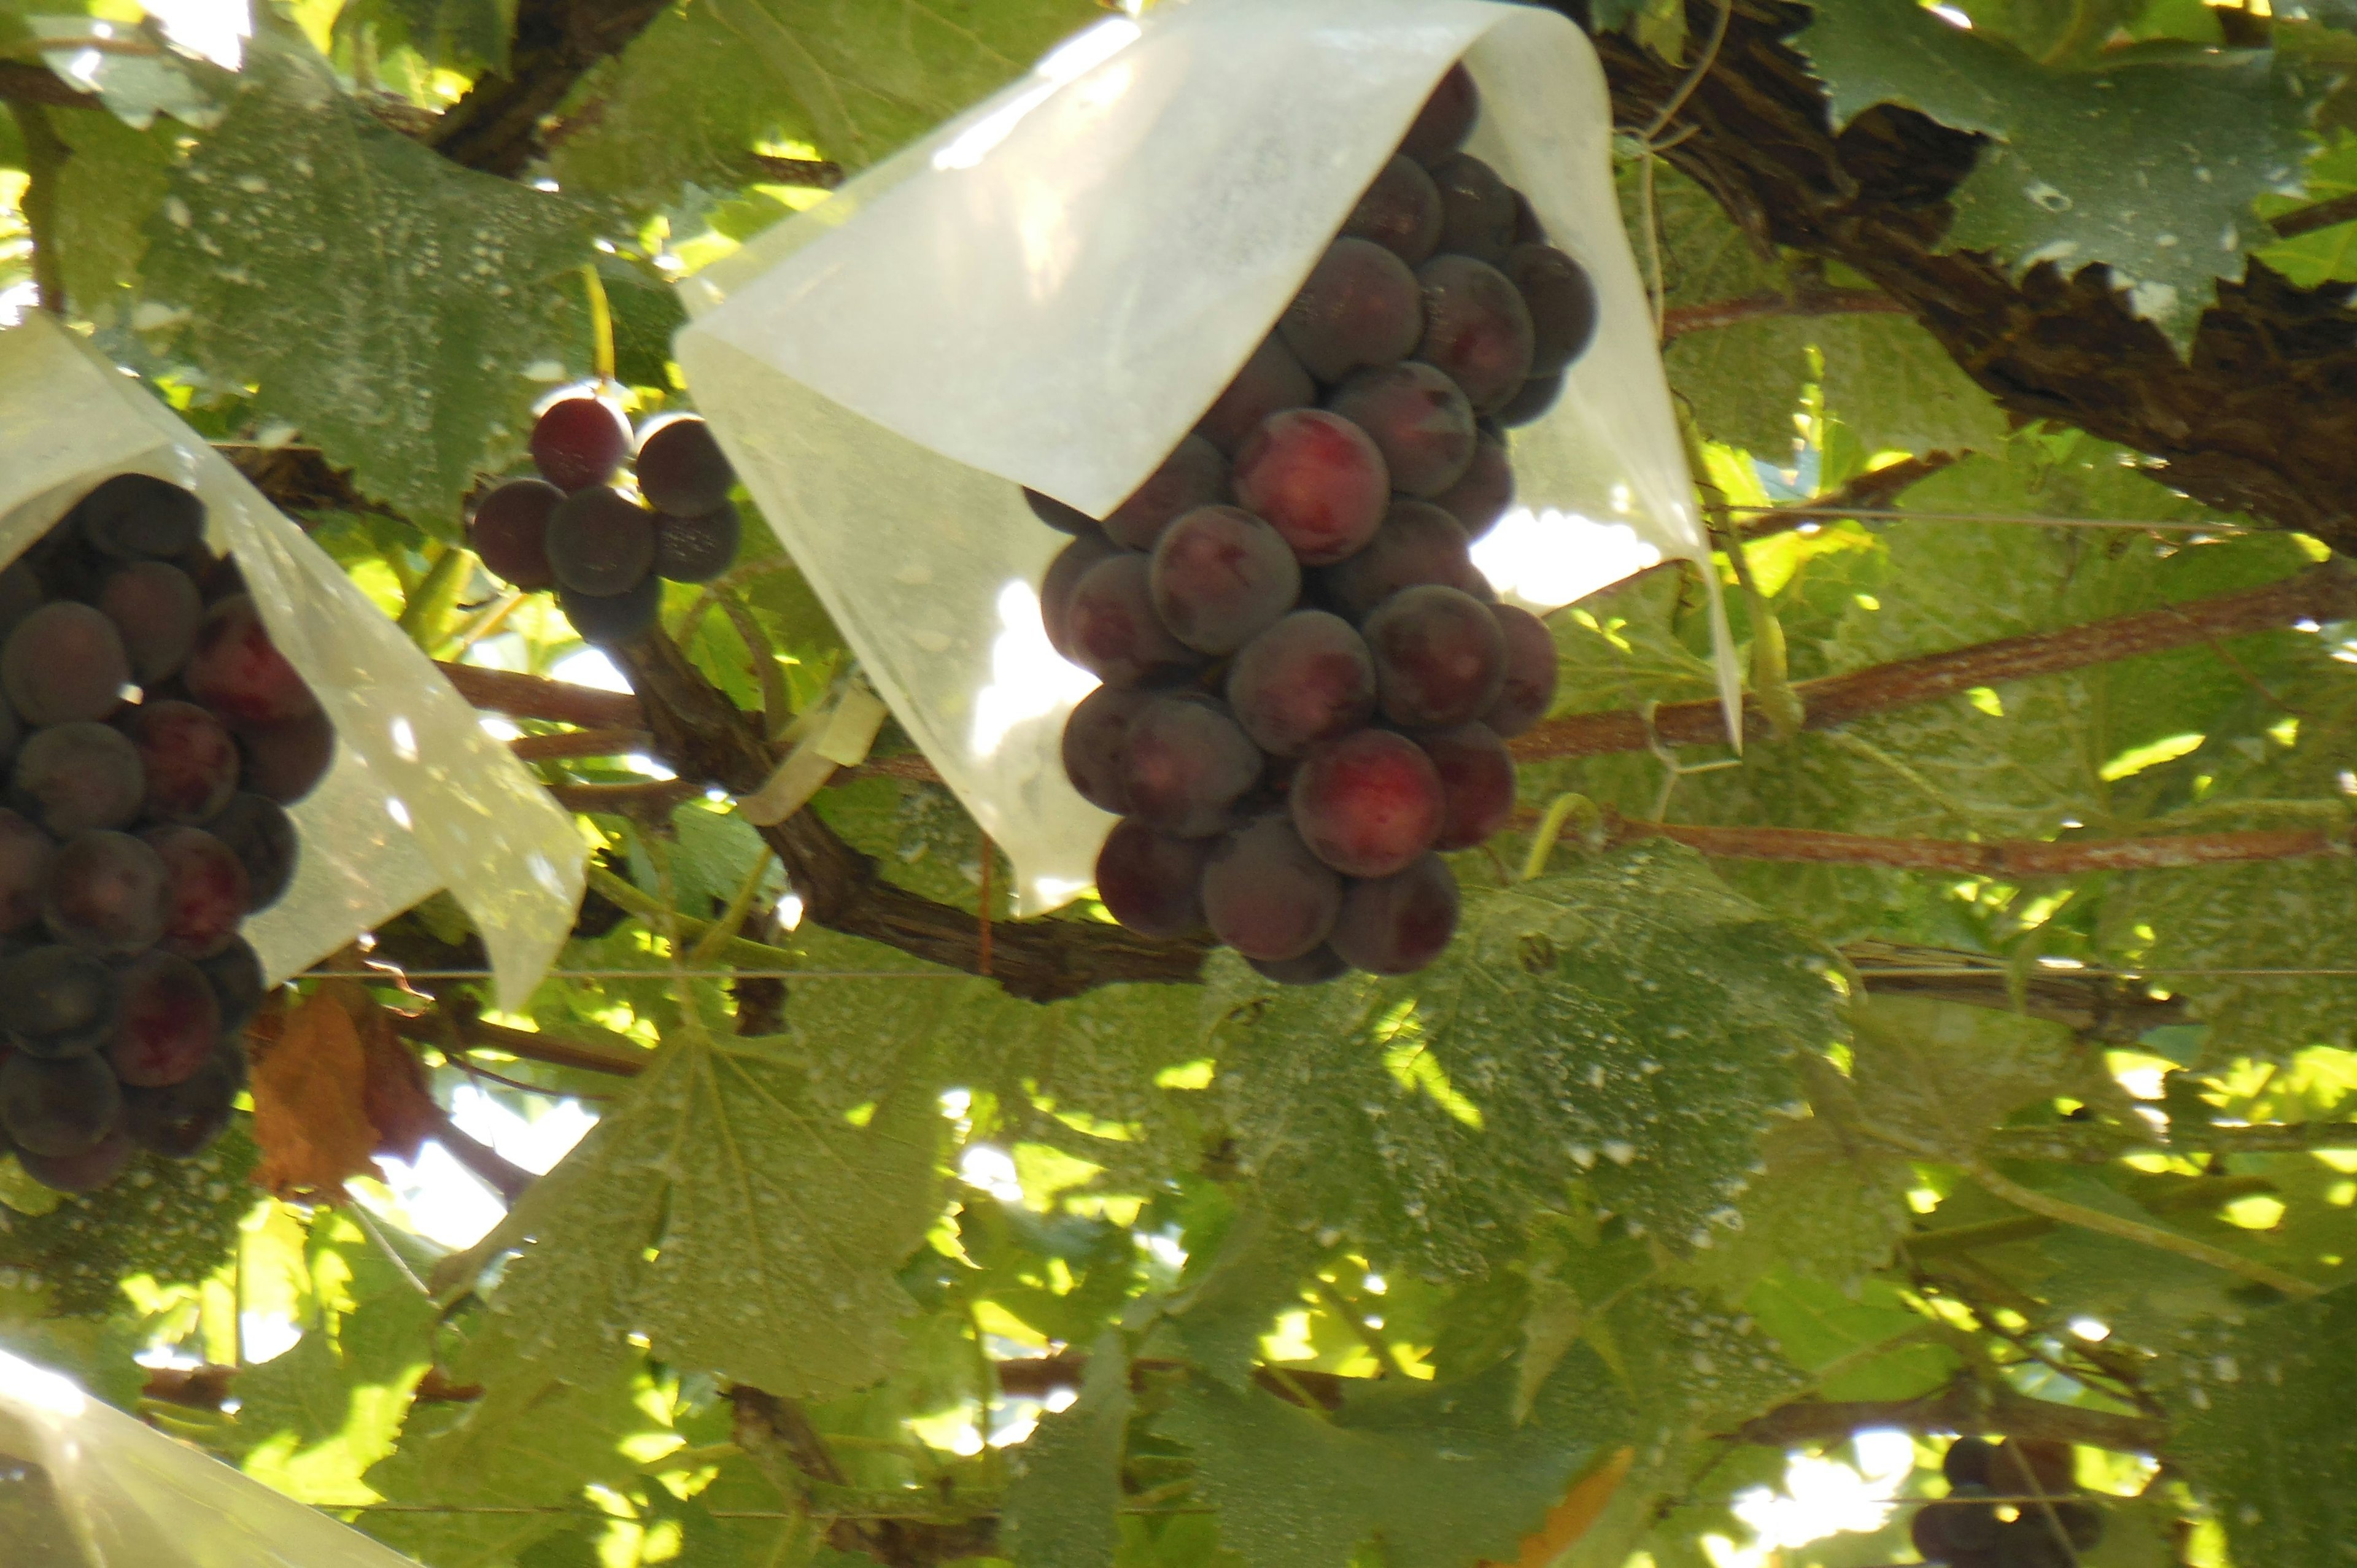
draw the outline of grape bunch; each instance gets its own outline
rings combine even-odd
[[[0,576],[0,764],[8,783],[0,815],[0,1153],[15,1153],[28,1175],[59,1191],[104,1187],[141,1148],[175,1159],[197,1155],[221,1132],[246,1076],[242,1033],[264,994],[264,972],[240,926],[283,896],[295,872],[298,835],[285,809],[312,790],[334,759],[336,732],[312,691],[272,643],[234,564],[204,547],[204,505],[194,494],[146,475],[123,474],[101,483]]]
[[[740,514],[727,497],[737,476],[703,419],[678,413],[650,421],[634,435],[619,411],[599,398],[583,395],[560,399],[538,416],[528,445],[540,478],[510,479],[485,495],[470,521],[470,545],[490,572],[526,593],[552,587],[574,628],[591,644],[611,645],[628,641],[656,624],[663,580],[702,584],[721,575],[736,559],[741,533]],[[632,460],[634,484],[620,476],[625,460]]]
[[[1912,1541],[1926,1563],[1955,1568],[2069,1568],[2101,1541],[2103,1517],[2093,1505],[2078,1499],[2072,1445],[2065,1443],[2012,1438],[1993,1443],[1978,1438],[1961,1438],[1952,1444],[1942,1463],[1950,1495],[1920,1508],[1911,1524]]]
[[[1156,473],[1102,521],[1027,490],[1034,515],[1074,537],[1048,569],[1040,592],[1045,631],[1057,650],[1103,682],[1069,717],[1062,762],[1079,794],[1120,816],[1096,863],[1099,897],[1123,925],[1158,937],[1208,929],[1273,980],[1312,984],[1357,968],[1385,974],[1420,970],[1446,948],[1458,920],[1458,885],[1438,853],[1478,845],[1506,824],[1515,801],[1515,771],[1504,742],[1544,715],[1555,690],[1555,651],[1546,627],[1526,610],[1501,604],[1469,553],[1513,499],[1504,431],[1544,413],[1594,333],[1598,304],[1587,273],[1544,237],[1526,199],[1461,146],[1480,111],[1475,84],[1460,65],[1445,78],[1268,337]]]

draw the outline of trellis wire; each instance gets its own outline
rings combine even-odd
[[[681,969],[646,968],[619,970],[549,970],[543,978],[552,980],[797,979],[811,980],[986,980],[994,977],[961,971],[755,969]],[[2302,968],[2232,968],[2180,967],[2133,970],[2041,966],[2025,977],[2059,976],[2126,981],[2163,980],[2184,976],[2210,978],[2357,978],[2357,967]],[[389,967],[371,970],[314,970],[296,972],[290,980],[343,979],[386,982],[410,980],[488,981],[495,977],[490,970],[404,970]],[[1965,975],[2005,975],[2010,972],[2002,963],[1943,967],[1902,968],[1869,967],[1860,972],[1868,978],[1943,978]]]
[[[360,1505],[315,1504],[327,1513],[364,1512],[443,1515],[565,1516],[631,1523],[647,1521],[591,1508],[574,1505],[446,1505],[381,1502]],[[802,1512],[777,1509],[707,1509],[710,1518],[758,1520],[897,1520],[948,1524],[1000,1517],[996,1510],[983,1510],[953,1517],[909,1512],[838,1511],[814,1509]],[[2138,1500],[2112,1494],[2080,1492],[2062,1497],[2020,1495],[1975,1497],[1968,1500],[1991,1505],[2030,1506],[2066,1502],[2093,1504],[2101,1507]],[[1148,1517],[1215,1513],[1215,1508],[1196,1506],[1177,1508],[1124,1507],[1119,1512]],[[1883,1506],[1894,1509],[1917,1508],[1951,1502],[1951,1498],[1907,1497],[1879,1499]],[[1916,1563],[1889,1568],[1921,1568]]]
[[[2176,521],[2097,518],[2068,518],[2023,513],[1969,513],[1927,510],[1802,505],[1728,504],[1721,510],[1754,516],[1767,515],[1883,522],[1919,521],[2158,532],[2184,532],[2209,534],[2240,534],[2266,532],[2242,524],[2211,521]]]

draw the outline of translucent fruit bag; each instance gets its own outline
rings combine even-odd
[[[144,473],[191,490],[205,503],[210,547],[233,557],[272,640],[320,699],[338,734],[335,763],[317,789],[290,811],[302,843],[294,882],[283,898],[243,926],[274,983],[311,964],[375,925],[447,886],[471,918],[487,945],[503,1004],[521,1005],[563,946],[577,911],[587,852],[573,823],[414,645],[317,545],[158,400],[45,315],[0,332],[0,565],[16,559],[101,481],[121,473]]]
[[[1443,75],[1461,57],[1479,86],[1483,113],[1466,147],[1526,195],[1547,235],[1593,278],[1601,323],[1551,412],[1509,434],[1518,509],[1506,516],[1541,568],[1497,584],[1503,596],[1542,612],[1610,578],[1565,558],[1613,535],[1571,520],[1623,524],[1642,546],[1705,566],[1725,698],[1738,682],[1642,286],[1620,224],[1611,175],[1609,97],[1590,45],[1558,14],[1486,0],[1166,0],[1141,21],[1106,20],[1064,42],[1022,81],[844,187],[830,199],[686,281],[677,360],[738,472],[905,726],[1016,868],[1022,912],[1053,908],[1092,883],[1094,854],[1113,820],[1074,794],[1058,760],[1063,718],[1095,681],[1055,656],[1039,628],[1036,587],[1063,537],[1033,519],[1019,486],[1102,518],[1158,466],[1265,338]]]

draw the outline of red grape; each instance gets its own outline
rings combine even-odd
[[[1318,585],[1327,601],[1346,616],[1361,618],[1399,591],[1423,584],[1440,584],[1470,591],[1475,573],[1464,532],[1451,514],[1428,502],[1403,499],[1393,503],[1381,528],[1364,548],[1345,561],[1320,573]]]
[[[123,1000],[118,1029],[104,1054],[124,1085],[149,1088],[163,1087],[190,1079],[211,1059],[221,1035],[218,1004],[203,974],[188,959],[159,951],[144,955],[122,972]]]
[[[133,676],[139,683],[153,684],[177,672],[189,657],[204,611],[202,597],[193,579],[179,568],[160,561],[145,560],[130,563],[111,575],[101,586],[95,606],[113,623],[125,649]]]
[[[1497,734],[1483,724],[1471,722],[1449,729],[1420,736],[1417,739],[1440,778],[1444,805],[1443,822],[1434,847],[1447,852],[1469,848],[1489,839],[1510,822],[1515,802],[1516,776],[1512,757]]]
[[[615,595],[589,595],[559,586],[556,601],[573,628],[584,641],[606,648],[630,642],[659,623],[662,595],[662,581],[650,574],[630,588]]]
[[[1322,983],[1348,972],[1351,966],[1336,953],[1329,945],[1321,945],[1294,959],[1279,961],[1245,960],[1249,966],[1263,977],[1283,984],[1297,986]]]
[[[215,994],[226,1034],[232,1037],[241,1033],[266,996],[268,988],[257,953],[242,937],[233,939],[221,953],[197,962]]]
[[[1227,827],[1232,805],[1257,781],[1263,757],[1222,704],[1207,697],[1189,693],[1162,696],[1141,709],[1130,721],[1124,737],[1120,768],[1121,793],[1127,800],[1131,816],[1158,832],[1187,838],[1209,837]]]
[[[1052,648],[1068,660],[1075,658],[1070,640],[1070,606],[1073,589],[1089,570],[1121,552],[1092,524],[1059,552],[1044,573],[1039,591],[1043,629]]]
[[[119,988],[115,971],[100,955],[68,947],[41,945],[0,961],[0,1029],[21,1049],[44,1058],[82,1054],[99,1047],[113,1032],[118,1013]]]
[[[1182,838],[1160,832],[1132,818],[1115,825],[1098,854],[1095,875],[1099,898],[1122,925],[1147,936],[1168,938],[1184,937],[1200,929],[1204,919],[1200,891],[1201,875],[1214,845],[1208,839]]]
[[[654,513],[616,489],[599,486],[578,489],[553,510],[546,530],[547,554],[560,585],[594,597],[625,595],[647,577],[655,561]]]
[[[238,747],[227,728],[210,711],[191,703],[170,700],[146,703],[132,710],[120,724],[137,753],[145,783],[144,813],[168,822],[198,822],[220,811],[238,787],[240,768]]]
[[[29,1150],[19,1150],[16,1156],[26,1174],[53,1190],[68,1193],[91,1193],[111,1185],[126,1166],[138,1147],[125,1133],[117,1128],[109,1130],[92,1148],[70,1155],[44,1155]]]
[[[292,806],[307,797],[328,772],[336,755],[337,735],[332,723],[321,713],[285,725],[240,730],[236,745],[243,761],[240,779],[243,788],[284,806]]]
[[[1521,190],[1510,188],[1515,212],[1514,240],[1516,244],[1542,244],[1545,242],[1545,231],[1532,205]]]
[[[223,950],[235,936],[251,899],[251,879],[238,854],[212,833],[195,827],[170,825],[147,830],[140,837],[162,860],[166,872],[166,925],[160,945],[167,951],[187,959],[209,958]]]
[[[1285,814],[1266,815],[1220,841],[1204,870],[1201,891],[1205,918],[1216,938],[1248,959],[1277,963],[1302,958],[1323,944],[1341,903],[1340,877],[1311,854]]]
[[[470,544],[489,571],[521,591],[532,592],[553,588],[557,581],[547,553],[546,533],[550,516],[564,499],[563,491],[541,479],[519,478],[500,485],[484,498],[470,522]]]
[[[1112,685],[1134,686],[1186,671],[1199,659],[1169,633],[1155,612],[1150,596],[1148,558],[1143,554],[1125,552],[1108,558],[1089,570],[1072,588],[1066,618],[1069,658]]]
[[[188,1159],[207,1148],[225,1127],[231,1116],[239,1083],[234,1046],[226,1046],[194,1076],[178,1084],[155,1090],[131,1089],[123,1091],[123,1130],[135,1144],[169,1159]]]
[[[1200,435],[1189,435],[1168,456],[1160,466],[1103,520],[1103,532],[1117,543],[1140,551],[1151,550],[1166,526],[1184,512],[1225,500],[1228,490],[1228,462],[1216,446]]]
[[[56,846],[47,833],[16,811],[0,807],[0,935],[14,934],[34,924],[39,917],[41,885]],[[0,1007],[5,1006],[5,986],[0,983]]]
[[[634,475],[640,491],[654,509],[677,517],[698,517],[712,513],[726,504],[736,473],[705,421],[692,414],[676,414],[652,421],[638,433]]]
[[[209,609],[185,676],[190,695],[227,721],[234,724],[263,725],[291,722],[319,711],[317,699],[290,663],[274,647],[250,596],[241,595],[221,600]]]
[[[1439,246],[1443,222],[1442,199],[1431,175],[1409,157],[1394,156],[1376,177],[1344,223],[1342,233],[1379,243],[1412,266],[1428,258]]]
[[[1378,878],[1355,881],[1347,887],[1329,942],[1340,958],[1359,968],[1381,974],[1403,974],[1424,969],[1445,950],[1455,930],[1459,910],[1459,893],[1455,877],[1440,856],[1427,853],[1399,873]]]
[[[1339,387],[1327,405],[1365,430],[1383,457],[1393,489],[1423,498],[1444,491],[1460,478],[1472,459],[1477,439],[1475,418],[1463,392],[1450,378],[1430,365],[1411,361],[1361,372]]]
[[[1463,63],[1457,63],[1443,76],[1405,135],[1401,149],[1405,155],[1429,165],[1452,154],[1469,134],[1479,113],[1480,102],[1478,89]]]
[[[1477,413],[1489,413],[1511,400],[1529,373],[1534,349],[1534,328],[1529,311],[1514,285],[1493,266],[1470,257],[1444,253],[1425,263],[1416,274],[1423,294],[1425,328],[1415,356],[1437,367],[1458,382]]]
[[[103,719],[121,706],[123,690],[133,679],[129,657],[114,624],[102,612],[85,604],[60,601],[46,605],[20,620],[0,650],[0,684],[17,714],[27,724],[40,725]]]
[[[1290,609],[1300,589],[1300,568],[1285,539],[1268,524],[1233,506],[1198,507],[1169,524],[1156,545],[1149,568],[1149,591],[1157,612],[1172,634],[1189,648],[1213,654],[1232,652]]]
[[[1384,714],[1394,723],[1412,727],[1448,727],[1479,715],[1499,698],[1504,675],[1505,655],[1502,634],[1488,606],[1458,589],[1429,584],[1405,589],[1383,603],[1366,618],[1361,628],[1374,661],[1379,697]]]
[[[1514,394],[1494,412],[1492,418],[1501,427],[1514,428],[1533,423],[1549,412],[1560,398],[1566,379],[1561,373],[1550,376],[1534,376],[1527,378]]]
[[[1381,524],[1392,485],[1379,448],[1365,433],[1346,418],[1328,411],[1305,409],[1282,412],[1263,422],[1240,451],[1234,472],[1239,504],[1275,527],[1304,565],[1330,564],[1357,551]]]
[[[1440,779],[1431,761],[1414,742],[1391,731],[1362,730],[1310,752],[1293,779],[1290,794],[1292,818],[1304,842],[1321,861],[1347,875],[1377,878],[1403,869],[1431,847],[1443,822],[1444,800]]]
[[[1061,759],[1068,778],[1081,797],[1102,809],[1120,815],[1128,812],[1129,803],[1122,770],[1122,757],[1130,722],[1158,697],[1157,693],[1101,685],[1078,703],[1068,717],[1061,736]]]
[[[658,511],[653,520],[655,544],[653,569],[655,575],[673,582],[700,584],[716,579],[735,563],[741,542],[741,518],[734,504],[725,500],[714,511],[689,516]]]
[[[1079,510],[1053,498],[1025,487],[1022,491],[1027,505],[1038,520],[1064,533],[1078,536],[1098,532],[1096,521]]]
[[[200,543],[205,519],[205,506],[195,494],[164,480],[142,474],[120,474],[103,482],[78,503],[72,513],[83,537],[103,553],[120,559],[172,559],[191,551]]]
[[[1530,374],[1534,377],[1553,376],[1562,371],[1583,353],[1595,334],[1598,319],[1598,300],[1588,273],[1564,252],[1542,243],[1522,243],[1512,248],[1500,268],[1523,295],[1534,324],[1534,355]]]
[[[1374,712],[1376,689],[1372,656],[1361,636],[1342,618],[1318,609],[1294,611],[1241,650],[1229,671],[1225,693],[1242,728],[1265,751],[1276,756],[1294,756],[1320,742],[1337,738],[1363,725]]]
[[[1471,541],[1483,537],[1514,501],[1514,478],[1504,444],[1495,432],[1482,429],[1478,437],[1473,456],[1463,477],[1431,500],[1456,517]]]
[[[30,564],[21,558],[0,569],[0,642],[25,618],[48,601],[48,594]]]
[[[47,929],[58,941],[102,953],[126,956],[153,946],[163,937],[167,918],[167,867],[153,848],[125,832],[94,829],[68,839],[51,861],[44,885],[43,915]]]
[[[248,882],[247,913],[257,913],[275,904],[291,884],[300,853],[299,837],[284,810],[261,796],[240,791],[221,811],[204,824],[204,830],[225,844],[246,871]]]
[[[1498,697],[1481,715],[1484,723],[1500,736],[1509,738],[1523,733],[1546,714],[1553,703],[1558,677],[1558,655],[1550,630],[1539,618],[1517,607],[1492,604],[1489,608],[1501,632],[1504,652],[1504,677]]]
[[[1252,433],[1267,416],[1288,408],[1308,406],[1316,402],[1316,387],[1308,372],[1276,335],[1266,338],[1198,422],[1195,432],[1232,456]]]
[[[631,431],[619,410],[594,396],[573,396],[554,403],[538,417],[529,439],[532,458],[545,479],[568,493],[605,484],[616,473],[630,450]]]
[[[87,1055],[44,1061],[18,1051],[0,1066],[0,1124],[19,1149],[38,1155],[56,1157],[80,1155],[96,1147],[113,1127],[121,1106],[121,1092],[114,1074],[102,1059]]]
[[[61,838],[87,829],[125,827],[139,815],[145,790],[138,749],[118,731],[105,725],[84,722],[55,725],[37,732],[18,749],[11,779],[11,797],[49,832]]]
[[[1439,249],[1493,263],[1503,261],[1513,242],[1517,219],[1512,191],[1489,164],[1469,155],[1459,152],[1433,165],[1432,175],[1443,212]]]
[[[1423,330],[1417,281],[1405,262],[1372,241],[1344,237],[1332,242],[1279,320],[1279,333],[1299,361],[1318,380],[1332,382],[1362,367],[1387,363],[1406,357],[1415,348]]]

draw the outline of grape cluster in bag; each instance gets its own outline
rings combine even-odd
[[[490,571],[526,593],[553,588],[570,622],[586,641],[605,646],[629,641],[657,623],[662,582],[705,583],[726,571],[738,553],[742,520],[728,496],[737,476],[703,420],[684,413],[651,420],[634,435],[620,413],[599,397],[577,396],[558,400],[538,416],[529,446],[541,478],[508,480],[487,494],[471,521],[470,543]],[[617,482],[626,460],[633,460],[635,490]]]
[[[1458,885],[1438,852],[1474,846],[1505,826],[1515,801],[1514,768],[1504,742],[1544,716],[1555,689],[1555,649],[1542,621],[1497,599],[1469,552],[1512,504],[1514,485],[1502,432],[1546,412],[1597,326],[1597,294],[1580,264],[1546,242],[1529,204],[1487,164],[1459,150],[1480,111],[1476,85],[1460,64],[1446,76],[1277,324],[1189,435],[1134,494],[1101,521],[1028,491],[1034,515],[1075,537],[1048,569],[1039,597],[1049,642],[1104,682],[1071,714],[1061,750],[1068,777],[1085,800],[1121,815],[1096,863],[1099,897],[1121,923],[1153,936],[1209,929],[1273,980],[1312,984],[1356,968],[1395,974],[1423,968],[1447,946],[1458,918]]]
[[[223,1128],[246,1073],[242,1032],[265,993],[262,965],[239,931],[246,917],[273,906],[292,882],[299,844],[286,811],[323,779],[335,757],[336,732],[313,692],[273,645],[234,564],[204,546],[205,506],[193,493],[135,472],[106,479],[0,575],[0,751],[8,783],[0,815],[0,1143],[36,1179],[63,1191],[105,1187],[140,1147],[177,1159],[199,1154]]]
[[[1979,1438],[1959,1438],[1943,1457],[1943,1471],[1950,1486],[1949,1498],[1924,1504],[1911,1522],[1911,1540],[1926,1563],[1953,1568],[2072,1568],[2082,1553],[2094,1550],[2103,1537],[2103,1517],[2092,1504],[2077,1499],[2072,1451],[2069,1444],[2011,1438],[1994,1443]]]

